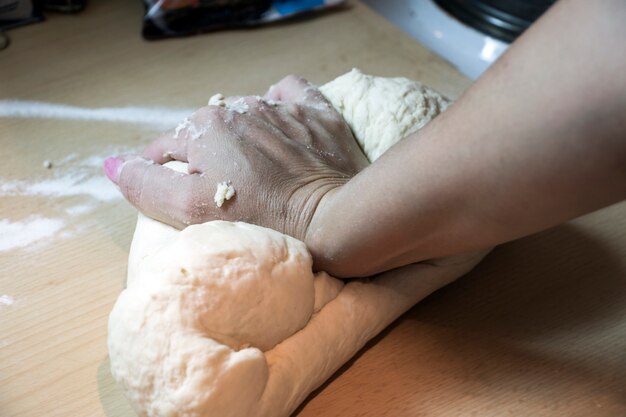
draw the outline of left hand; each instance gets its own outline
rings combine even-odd
[[[304,240],[310,222],[320,201],[328,192],[341,186],[369,164],[342,117],[323,96],[318,89],[300,77],[288,76],[276,85],[263,97],[234,97],[226,99],[227,107],[213,105],[201,108],[179,127],[167,132],[150,144],[141,156],[110,157],[105,163],[105,170],[110,179],[118,185],[124,196],[144,214],[179,228],[216,219],[234,221],[239,220],[271,228]],[[213,199],[218,183],[228,181],[235,189],[236,195],[219,209]],[[176,173],[162,164],[172,160],[187,162],[189,174]]]

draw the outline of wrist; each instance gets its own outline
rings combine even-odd
[[[313,258],[313,271],[324,271],[337,278],[352,278],[366,275],[364,271],[367,266],[357,261],[358,257],[354,252],[351,243],[354,238],[351,227],[345,227],[353,223],[352,214],[352,207],[345,202],[350,200],[347,195],[349,192],[348,185],[344,184],[329,190],[320,200],[314,212],[305,235],[304,241]]]
[[[334,269],[334,259],[337,257],[333,255],[335,239],[339,238],[331,233],[333,221],[333,213],[337,213],[333,209],[336,205],[337,197],[343,186],[339,186],[327,191],[317,204],[303,239],[313,258],[313,267],[315,271],[325,271],[331,273]]]

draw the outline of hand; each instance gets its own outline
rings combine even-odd
[[[308,227],[321,199],[330,191],[344,184],[369,164],[344,120],[316,88],[301,77],[288,76],[271,88],[264,97],[234,97],[226,99],[226,107],[212,105],[199,109],[177,128],[167,132],[151,143],[141,156],[128,156],[106,159],[105,170],[110,179],[118,185],[124,196],[144,214],[178,228],[215,219],[247,222],[271,228],[304,240]],[[226,181],[235,189],[235,196],[218,208],[214,201],[217,184]],[[162,165],[173,160],[187,162],[189,174],[178,173]]]

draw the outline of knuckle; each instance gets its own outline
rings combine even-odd
[[[297,86],[301,86],[309,84],[307,80],[303,77],[299,75],[295,74],[290,74],[283,78],[279,84],[282,84],[284,88],[293,88]]]
[[[206,122],[217,122],[223,120],[223,116],[224,108],[217,106],[204,106],[198,110],[194,113],[193,118],[195,121]]]
[[[266,100],[263,99],[259,97],[249,97],[245,101],[251,111],[259,111],[261,112],[269,110],[271,107]]]
[[[302,77],[296,74],[288,74],[288,75],[284,77],[283,81],[288,82],[299,82]]]

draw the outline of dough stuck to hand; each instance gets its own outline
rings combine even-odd
[[[182,232],[140,214],[129,257],[127,287],[120,295],[110,315],[108,343],[112,374],[140,417],[287,417],[313,390],[317,388],[373,337],[422,298],[468,271],[481,260],[485,253],[461,258],[454,262],[410,265],[381,275],[374,279],[352,280],[345,284],[323,272],[313,276],[311,257],[303,243],[276,231],[248,224],[214,221],[187,227]],[[355,70],[321,87],[322,92],[347,121],[368,157],[373,160],[408,134],[413,133],[446,108],[449,103],[442,96],[418,83],[402,78],[384,78],[369,76]],[[174,161],[166,166],[186,173],[186,164]],[[211,98],[210,105],[222,105],[223,95]]]
[[[208,105],[211,106],[216,106],[225,107],[226,105],[224,94],[218,93],[210,97],[208,101]]]
[[[221,208],[225,201],[229,200],[235,195],[235,191],[234,187],[229,182],[225,181],[224,182],[218,183],[216,192],[214,196],[214,201],[217,207]]]

